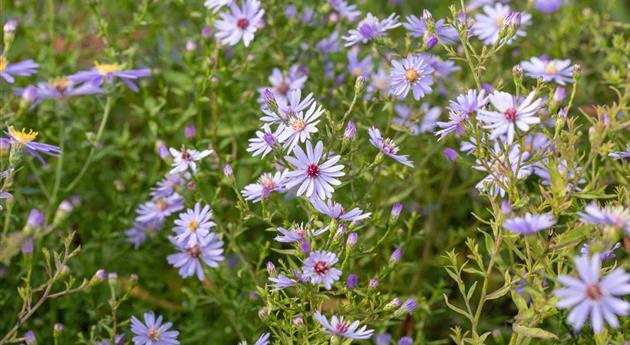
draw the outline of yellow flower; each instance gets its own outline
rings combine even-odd
[[[30,129],[28,133],[27,134],[26,129],[22,129],[22,131],[19,131],[15,130],[13,126],[9,126],[9,132],[12,137],[16,140],[21,143],[28,143],[32,141],[37,137],[38,133]]]
[[[121,70],[122,66],[118,64],[100,64],[97,62],[95,62],[95,68],[98,72],[100,74],[103,76],[109,75],[107,74],[114,72]]]

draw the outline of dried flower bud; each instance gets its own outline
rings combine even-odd
[[[114,284],[116,283],[118,278],[117,273],[113,272],[109,272],[107,277],[110,284]]]
[[[263,320],[267,318],[269,314],[266,308],[262,308],[258,311],[258,315],[261,320]]]

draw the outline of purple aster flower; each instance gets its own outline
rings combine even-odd
[[[499,148],[495,148],[495,152],[492,155],[493,159],[487,163],[491,170],[490,172],[479,162],[475,169],[490,173],[475,186],[479,191],[486,192],[493,196],[501,195],[499,196],[504,197],[506,192],[505,188],[510,184],[510,174],[518,180],[524,179],[531,175],[533,169],[531,165],[528,161],[530,155],[527,151],[522,151],[518,145],[511,146],[511,148],[506,158]],[[468,145],[473,146],[473,152],[475,147],[474,142]]]
[[[450,25],[445,23],[445,19],[441,19],[434,22],[435,29],[435,33],[444,44],[451,44],[459,40],[459,35],[456,29]],[[402,25],[409,31],[411,36],[416,37],[424,37],[434,34],[427,30],[425,20],[414,15],[410,15],[406,17],[407,22]]]
[[[409,129],[412,135],[418,135],[419,133],[423,133],[433,131],[436,125],[438,119],[441,113],[441,107],[431,107],[429,103],[422,103],[419,113],[424,115],[420,121],[418,114],[412,111],[409,107],[402,105],[396,105],[395,109],[397,116],[392,121],[393,124],[405,127]]]
[[[223,242],[216,233],[211,232],[205,237],[206,244],[183,245],[173,237],[168,238],[174,245],[179,252],[168,256],[166,261],[174,267],[179,269],[180,276],[184,278],[190,277],[196,275],[199,280],[203,282],[204,276],[204,271],[201,263],[203,262],[208,266],[214,268],[218,267],[220,262],[224,260],[223,251]]]
[[[365,18],[358,23],[357,29],[350,30],[347,35],[341,38],[346,42],[345,46],[351,46],[360,43],[364,44],[376,39],[377,38],[385,35],[388,30],[395,28],[399,26],[398,17],[395,13],[391,14],[387,19],[380,20],[370,13],[368,13]]]
[[[361,14],[361,12],[357,10],[357,6],[353,4],[348,4],[347,0],[327,0],[328,4],[337,12],[343,17],[344,17],[351,21],[358,19]]]
[[[551,165],[548,158],[544,158],[534,164],[534,173],[542,179],[541,184],[548,186],[552,184],[550,172],[553,169],[562,179],[566,185],[566,190],[569,191],[574,189],[580,192],[581,188],[578,186],[587,182],[584,178],[577,181],[577,187],[573,181],[575,178],[576,174],[582,170],[582,168],[578,166],[569,167],[567,161],[563,160],[555,164]]]
[[[135,335],[132,339],[135,345],[177,345],[181,343],[177,339],[179,332],[177,331],[171,330],[172,323],[169,322],[162,324],[163,317],[158,315],[157,320],[153,312],[148,312],[144,314],[144,323],[142,322],[133,315],[131,319],[131,330]]]
[[[133,227],[124,231],[126,238],[127,236],[127,241],[133,245],[135,249],[138,249],[142,243],[146,240],[147,236],[152,232],[158,231],[163,224],[160,222],[140,222],[136,221]]]
[[[572,69],[571,60],[544,60],[538,57],[534,57],[527,61],[520,62],[520,65],[523,69],[526,75],[537,79],[542,78],[543,82],[555,82],[561,85],[565,85],[565,83],[572,83]]]
[[[610,152],[609,155],[609,157],[611,157],[616,160],[622,159],[625,158],[630,158],[630,144],[627,144],[625,151],[614,152]]]
[[[538,215],[536,214],[527,213],[522,217],[516,217],[506,220],[503,225],[504,227],[512,232],[524,235],[532,234],[548,228],[555,224],[556,222],[555,218],[549,213],[542,214]]]
[[[372,71],[372,60],[370,55],[368,54],[360,61],[358,55],[360,50],[356,49],[350,49],[347,54],[348,62],[348,67],[349,73],[356,77],[362,76],[363,78],[368,79],[370,74]]]
[[[313,102],[310,108],[306,111],[301,111],[289,117],[286,125],[280,125],[284,128],[278,137],[279,142],[282,142],[286,149],[291,150],[299,143],[303,143],[310,139],[312,133],[318,133],[317,125],[320,121],[319,118],[326,110],[315,102]]]
[[[556,11],[561,8],[564,2],[564,0],[534,0],[534,6],[538,11],[546,13],[551,13]]]
[[[524,132],[528,131],[531,125],[537,124],[541,122],[540,118],[535,115],[543,103],[542,99],[535,99],[535,93],[531,92],[526,99],[519,102],[515,97],[508,93],[499,91],[495,91],[489,98],[491,103],[497,111],[479,110],[478,115],[478,119],[487,124],[484,128],[492,130],[491,135],[493,139],[506,134],[508,143],[512,143],[516,132],[516,128]]]
[[[90,83],[86,83],[78,85],[66,78],[60,78],[47,82],[41,82],[36,84],[37,91],[36,94],[36,99],[33,105],[36,105],[44,100],[51,99],[62,100],[70,97],[97,94],[101,94],[104,92],[101,88]],[[26,91],[33,92],[26,88],[19,88],[15,89],[16,94],[23,97]]]
[[[149,76],[151,72],[148,68],[140,69],[124,70],[123,65],[115,64],[103,64],[95,63],[95,67],[88,71],[81,71],[75,74],[68,76],[67,79],[77,84],[87,82],[95,86],[100,86],[105,82],[112,84],[114,77],[116,77],[122,80],[128,88],[135,92],[140,91],[134,81],[140,78]]]
[[[276,277],[269,277],[269,279],[272,283],[271,286],[276,290],[287,288],[295,285],[299,282],[295,279],[290,278],[282,274],[281,274]]]
[[[173,230],[177,235],[174,240],[188,248],[197,244],[206,245],[210,239],[209,237],[210,231],[217,224],[212,219],[213,214],[208,205],[203,206],[199,203],[196,203],[193,209],[188,209],[180,214],[178,219],[174,221],[175,226]]]
[[[303,100],[301,97],[301,89],[295,89],[289,91],[286,99],[280,99],[278,103],[278,111],[283,119],[286,119],[291,116],[295,116],[297,114],[306,110],[314,103],[313,94],[309,93]]]
[[[339,35],[337,31],[333,31],[331,35],[319,41],[315,47],[317,51],[326,56],[332,53],[337,52],[341,50],[341,48],[338,36]]]
[[[595,203],[591,203],[585,207],[584,211],[580,213],[580,219],[583,223],[595,225],[606,225],[625,230],[630,236],[630,211],[626,208],[622,206],[615,206],[611,205],[600,207]]]
[[[224,44],[234,46],[242,40],[247,48],[253,39],[258,28],[262,26],[263,20],[262,18],[265,12],[261,7],[260,1],[256,0],[243,0],[242,7],[238,6],[235,1],[228,4],[231,13],[226,12],[220,13],[220,18],[215,23],[215,27],[217,31],[215,35]]]
[[[388,333],[382,333],[375,337],[374,342],[375,345],[389,345],[391,344],[392,336]]]
[[[167,197],[171,195],[175,192],[177,188],[180,188],[184,186],[185,180],[178,174],[167,174],[162,181],[158,182],[156,187],[152,189],[151,196],[155,198],[162,197]]]
[[[8,60],[4,56],[0,56],[0,76],[8,83],[13,84],[15,76],[30,76],[36,73],[39,65],[30,59],[13,64],[9,64]]]
[[[193,174],[197,172],[197,162],[208,156],[213,153],[213,150],[208,150],[198,151],[185,148],[179,151],[174,148],[170,148],[169,151],[173,157],[172,167],[173,167],[169,173],[171,174],[180,173],[186,172],[190,170]]]
[[[148,223],[152,222],[163,223],[168,216],[183,209],[184,205],[184,200],[178,193],[174,193],[167,197],[158,197],[148,202],[141,204],[137,210],[138,216],[136,220],[143,223]]]
[[[263,333],[257,340],[254,344],[255,345],[268,345],[269,343],[270,333]]]
[[[272,192],[276,191],[279,192],[284,192],[285,190],[283,186],[285,180],[286,170],[278,171],[274,174],[268,173],[264,173],[259,177],[258,183],[247,185],[241,192],[245,199],[255,203],[269,198]]]
[[[444,79],[448,77],[452,73],[460,69],[453,60],[443,60],[437,56],[429,53],[421,53],[417,55],[424,59],[427,64],[433,69],[433,76],[438,79]]]
[[[621,242],[617,242],[614,246],[608,249],[603,251],[600,255],[601,260],[603,261],[607,260],[614,259],[616,256],[614,252],[617,249],[621,247]],[[587,243],[583,244],[582,249],[581,247],[580,253],[582,256],[589,257],[593,254],[595,254],[595,252],[591,252],[591,246],[595,244],[595,240],[591,240],[589,245],[589,243]]]
[[[391,84],[390,92],[397,97],[402,98],[406,98],[411,89],[414,99],[418,100],[423,97],[427,93],[431,92],[431,86],[433,82],[431,75],[433,68],[428,65],[424,58],[418,55],[409,55],[402,61],[392,60],[392,68],[390,72]]]
[[[21,148],[31,155],[39,160],[42,164],[46,163],[40,153],[51,156],[57,157],[61,155],[62,151],[60,147],[48,144],[41,143],[34,141],[38,134],[39,133],[29,129],[28,133],[24,128],[21,132],[16,130],[10,125],[5,133],[8,135],[11,145]]]
[[[279,242],[286,243],[301,242],[308,238],[312,237],[316,237],[322,234],[329,229],[327,227],[316,230],[307,229],[309,228],[303,224],[296,224],[289,229],[278,227],[277,230],[281,235],[275,236],[274,240]]]
[[[314,318],[325,328],[321,329],[328,334],[351,339],[369,339],[373,334],[374,330],[369,329],[365,326],[359,328],[359,321],[350,322],[345,320],[343,317],[339,317],[336,315],[331,316],[330,323],[327,318],[318,311],[314,313]]]
[[[311,201],[312,205],[320,212],[328,216],[333,219],[340,221],[344,221],[352,223],[356,223],[371,216],[371,213],[365,213],[360,209],[356,207],[346,212],[342,205],[331,200],[330,199],[325,201],[317,198],[312,198]]]
[[[575,257],[574,262],[579,278],[566,275],[558,275],[558,281],[566,287],[555,290],[555,294],[559,299],[557,307],[561,309],[572,309],[567,318],[567,322],[571,324],[576,331],[580,330],[590,315],[592,329],[596,333],[601,333],[604,327],[604,320],[613,328],[619,327],[617,315],[626,316],[630,311],[630,303],[618,297],[630,294],[630,274],[619,268],[614,270],[600,279],[601,261],[599,254],[595,254],[591,258],[582,256]]]
[[[319,251],[316,252],[312,252],[308,258],[304,261],[302,269],[304,275],[309,278],[309,281],[314,285],[323,285],[328,290],[332,289],[332,284],[339,279],[342,272],[332,266],[339,261],[338,260],[336,253]]]
[[[340,160],[340,156],[334,155],[327,159],[324,163],[320,163],[323,153],[323,144],[320,140],[314,148],[310,141],[306,141],[306,154],[301,147],[297,146],[292,150],[295,157],[287,155],[286,160],[294,166],[294,170],[287,173],[286,177],[286,188],[289,189],[300,186],[297,192],[297,196],[304,195],[307,197],[316,196],[322,199],[331,197],[335,186],[342,183],[336,177],[344,176],[345,174],[342,170],[344,166],[335,164]]]
[[[398,345],[412,345],[413,343],[413,339],[411,337],[407,336],[403,337],[401,337],[398,341]]]
[[[272,73],[268,79],[271,85],[266,87],[260,88],[259,92],[261,96],[260,101],[265,99],[262,96],[266,90],[271,90],[271,92],[274,96],[276,100],[286,100],[290,90],[303,89],[308,76],[301,71],[299,65],[292,65],[286,75],[282,73],[280,69],[276,68],[273,69]]]
[[[249,139],[250,144],[247,149],[248,152],[251,152],[254,157],[262,154],[261,158],[265,157],[269,152],[271,152],[278,143],[278,138],[280,134],[283,130],[283,128],[279,128],[274,132],[272,132],[268,124],[263,124],[262,130],[256,131],[256,137]]]
[[[367,93],[370,95],[375,92],[380,92],[386,94],[390,94],[390,89],[391,83],[389,73],[382,67],[380,67],[377,72],[372,74],[369,78],[371,82],[367,89]]]
[[[400,163],[409,167],[413,167],[413,162],[409,160],[407,155],[398,155],[399,148],[392,139],[388,138],[383,138],[379,130],[374,127],[369,128],[370,143],[377,148],[384,154],[392,158]]]
[[[205,1],[204,6],[215,13],[225,6],[231,5],[234,1],[235,0],[209,0]]]
[[[509,6],[499,3],[497,3],[493,6],[488,5],[483,7],[484,14],[477,14],[475,17],[475,21],[472,27],[472,33],[475,35],[487,45],[494,45],[499,39],[499,35],[501,31],[506,25],[506,19],[513,13]],[[522,11],[521,16],[520,25],[513,37],[507,42],[510,43],[518,36],[525,36],[526,34],[522,28],[531,24],[531,14]]]

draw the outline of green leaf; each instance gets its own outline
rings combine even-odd
[[[524,326],[514,323],[512,327],[514,331],[519,334],[524,336],[533,338],[550,339],[559,339],[556,335],[548,331],[544,330],[540,328],[533,328]]]

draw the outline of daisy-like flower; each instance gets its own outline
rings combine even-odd
[[[268,79],[271,85],[266,87],[260,88],[258,90],[261,96],[258,101],[264,104],[264,99],[263,95],[267,89],[271,91],[277,101],[287,100],[290,91],[304,88],[307,76],[301,69],[299,65],[292,65],[286,74],[283,74],[281,70],[277,68],[273,69],[271,74]]]
[[[310,282],[315,285],[323,285],[328,290],[332,289],[332,284],[339,279],[342,272],[338,269],[331,267],[338,262],[337,254],[330,252],[319,251],[317,252],[312,252],[308,258],[304,262],[302,269],[305,276],[308,277]]]
[[[395,111],[397,116],[393,118],[392,123],[396,125],[405,127],[409,129],[412,135],[417,135],[421,133],[429,132],[433,131],[437,123],[437,120],[441,113],[441,107],[431,107],[429,103],[423,103],[420,108],[419,114],[412,111],[409,107],[402,105],[395,105]],[[418,115],[423,114],[421,121]]]
[[[360,50],[356,49],[350,49],[347,54],[348,62],[348,67],[349,73],[356,77],[361,76],[368,80],[370,74],[372,71],[372,60],[369,54],[364,57],[361,61],[358,56]]]
[[[185,181],[180,174],[167,174],[162,181],[158,182],[156,187],[151,191],[151,196],[155,198],[160,197],[167,197],[173,194],[178,187],[182,187]]]
[[[520,145],[513,145],[506,158],[500,148],[496,147],[493,156],[495,157],[488,165],[491,171],[489,171],[480,163],[474,167],[475,169],[488,172],[488,176],[481,180],[475,187],[480,191],[487,192],[493,196],[499,195],[503,197],[506,192],[505,187],[509,185],[510,181],[510,175],[514,176],[517,180],[526,179],[533,172],[533,167],[528,161],[530,154],[525,151],[521,151]],[[471,138],[472,143],[469,143],[473,152],[476,147],[474,142],[474,138]],[[462,150],[466,150],[462,144]]]
[[[174,238],[181,244],[189,247],[197,244],[204,245],[208,243],[210,231],[217,224],[212,221],[212,212],[207,204],[202,207],[201,203],[196,203],[193,209],[188,209],[180,214],[178,219],[174,221],[175,226],[173,230],[178,235]]]
[[[504,227],[512,232],[524,235],[532,234],[548,228],[555,224],[556,222],[555,218],[549,213],[541,214],[535,214],[527,213],[522,217],[517,217],[511,218],[505,221],[503,225]]]
[[[535,93],[531,92],[526,99],[519,101],[509,93],[499,91],[495,91],[489,98],[496,111],[484,110],[479,110],[477,118],[486,124],[485,128],[492,130],[491,135],[493,139],[506,134],[508,143],[512,143],[514,139],[517,128],[524,133],[529,130],[531,125],[537,124],[541,122],[540,118],[535,116],[543,103],[543,99],[535,99]]]
[[[278,138],[288,150],[292,150],[299,142],[303,143],[310,138],[311,134],[318,132],[317,125],[319,122],[319,117],[326,111],[321,106],[314,102],[306,112],[300,112],[290,117],[289,117],[287,125],[282,124],[283,130]]]
[[[625,230],[630,236],[630,210],[622,206],[616,206],[610,205],[603,207],[599,207],[596,203],[592,203],[587,205],[583,212],[580,213],[580,219],[583,223],[595,225],[606,225]]]
[[[346,42],[345,47],[354,45],[358,43],[367,43],[385,35],[388,30],[395,28],[399,26],[398,17],[395,13],[391,14],[387,19],[380,20],[370,13],[368,13],[365,18],[358,23],[357,29],[351,29],[346,36],[341,37]]]
[[[573,190],[575,186],[575,190],[579,191],[582,189],[578,186],[587,182],[584,178],[577,181],[577,186],[573,181],[576,174],[582,170],[582,168],[578,166],[569,167],[567,161],[563,160],[554,165],[550,165],[548,157],[534,164],[534,173],[542,179],[542,184],[548,186],[552,184],[550,171],[553,169],[562,179],[565,182],[567,191]]]
[[[347,0],[327,0],[328,4],[337,12],[343,17],[344,17],[351,21],[358,19],[361,14],[361,12],[357,10],[357,6],[353,4],[348,4]]]
[[[431,91],[431,86],[433,82],[431,75],[433,68],[429,66],[423,57],[418,55],[409,55],[402,61],[392,60],[392,67],[390,71],[391,85],[390,92],[397,97],[402,98],[406,98],[411,89],[414,99],[418,100]]]
[[[297,146],[293,149],[294,156],[287,156],[286,160],[296,168],[286,174],[285,186],[288,190],[299,185],[297,192],[297,196],[304,195],[308,197],[316,196],[322,199],[330,198],[335,189],[332,187],[342,183],[336,178],[346,175],[342,170],[344,166],[336,164],[340,159],[340,156],[334,155],[328,158],[324,163],[320,163],[323,153],[323,142],[319,141],[314,148],[310,141],[306,141],[306,154],[301,147]]]
[[[364,213],[364,211],[357,207],[354,208],[348,211],[346,211],[342,205],[338,203],[331,200],[326,200],[326,201],[319,199],[315,198],[311,200],[312,205],[320,212],[328,216],[333,219],[340,221],[344,221],[352,223],[360,222],[359,221],[370,217],[372,213]]]
[[[435,32],[441,41],[445,44],[451,44],[459,40],[459,35],[456,29],[450,25],[446,24],[444,19],[441,19],[434,22]],[[410,15],[406,17],[406,22],[402,25],[409,31],[411,36],[424,38],[427,35],[431,35],[433,34],[427,31],[425,20],[414,15]]]
[[[341,49],[340,43],[338,38],[339,35],[337,31],[333,31],[331,35],[319,41],[316,46],[316,50],[325,56],[326,58],[329,54],[340,51]]]
[[[197,162],[208,156],[213,153],[213,150],[208,150],[198,151],[185,148],[179,151],[174,148],[170,148],[169,151],[173,157],[172,167],[173,167],[169,173],[173,174],[186,172],[190,170],[193,174],[197,172]]]
[[[400,163],[409,167],[413,167],[413,162],[409,160],[407,155],[398,155],[399,147],[395,144],[393,140],[389,138],[383,138],[380,132],[380,130],[374,127],[369,128],[370,143],[377,148],[384,154],[392,158]]]
[[[309,93],[303,100],[301,97],[301,89],[296,89],[289,91],[286,99],[280,99],[278,103],[278,111],[283,119],[293,116],[305,110],[314,103],[313,94]]]
[[[608,156],[613,158],[613,159],[617,160],[625,158],[630,158],[630,144],[627,144],[625,151],[614,152],[610,152]]]
[[[272,283],[271,286],[276,290],[287,288],[295,285],[299,282],[295,279],[290,278],[282,274],[280,274],[276,277],[269,277],[269,279]]]
[[[492,45],[498,42],[501,30],[506,26],[506,18],[513,13],[509,6],[499,3],[497,3],[493,6],[488,5],[483,7],[484,14],[477,14],[475,17],[475,21],[472,27],[472,33],[487,45]],[[526,32],[522,29],[531,24],[531,14],[525,12],[521,13],[520,25],[513,37],[507,42],[510,43],[517,37],[522,36],[526,36]]]
[[[128,88],[135,92],[140,91],[134,81],[140,78],[150,76],[150,69],[145,68],[143,69],[136,69],[126,70],[123,65],[117,64],[103,64],[95,63],[95,67],[88,71],[81,71],[75,74],[68,76],[67,79],[77,84],[87,82],[95,86],[101,86],[104,82],[111,83],[113,82],[114,76],[122,80]]]
[[[269,152],[271,152],[278,143],[278,138],[280,134],[283,130],[283,128],[277,128],[275,132],[272,132],[268,124],[263,124],[262,130],[256,131],[256,137],[249,139],[250,144],[247,149],[248,152],[251,152],[254,157],[262,154],[261,158],[265,157]]]
[[[31,59],[12,64],[9,64],[9,62],[4,56],[0,56],[0,76],[8,83],[13,84],[15,76],[30,76],[36,73],[39,65],[32,60]]]
[[[133,245],[135,249],[138,249],[146,239],[151,232],[155,232],[161,229],[162,224],[155,222],[148,222],[148,223],[136,221],[133,227],[124,231],[126,238],[127,236],[127,241]]]
[[[179,334],[179,331],[170,330],[172,326],[171,322],[162,323],[163,319],[161,315],[156,318],[153,312],[148,312],[144,314],[144,323],[134,316],[131,319],[131,330],[135,335],[132,339],[135,345],[176,345],[180,344],[177,338]]]
[[[453,60],[443,60],[437,56],[429,53],[422,53],[418,54],[433,70],[433,76],[437,79],[444,79],[448,77],[452,73],[460,69]]]
[[[255,33],[262,24],[262,18],[265,12],[261,5],[259,0],[243,0],[242,7],[240,7],[234,2],[230,2],[229,7],[231,13],[226,12],[220,13],[220,19],[215,22],[215,28],[217,29],[216,36],[223,44],[234,46],[242,40],[246,48],[254,38]]]
[[[328,334],[350,339],[368,339],[374,334],[374,330],[369,329],[365,326],[359,328],[360,324],[359,321],[350,322],[345,320],[343,317],[339,317],[336,315],[331,316],[330,323],[327,318],[318,311],[314,313],[314,318],[324,327],[323,330]]]
[[[630,303],[619,297],[630,294],[630,274],[619,268],[600,278],[601,259],[599,254],[595,254],[591,257],[579,256],[574,259],[575,266],[580,278],[564,275],[558,276],[558,281],[565,286],[554,291],[559,300],[557,307],[561,309],[571,309],[566,321],[571,324],[578,332],[590,316],[592,329],[596,333],[601,333],[604,327],[604,321],[614,328],[619,327],[617,315],[626,316],[630,311]]]
[[[273,239],[278,242],[287,243],[300,242],[309,237],[316,237],[322,234],[329,229],[327,227],[316,230],[308,229],[307,225],[301,224],[296,224],[289,229],[278,227],[277,230],[282,235],[278,235]]]
[[[235,1],[233,0],[209,0],[205,1],[204,6],[215,13],[225,6],[227,6],[233,3]]]
[[[390,87],[391,83],[389,75],[387,71],[382,67],[380,67],[377,72],[372,74],[370,78],[369,78],[371,82],[367,89],[368,96],[375,92],[380,92],[386,94],[390,93]]]
[[[285,191],[283,186],[286,174],[286,170],[278,171],[274,174],[268,173],[263,173],[260,177],[257,183],[247,185],[241,192],[246,200],[256,203],[269,198],[272,192],[283,192]]]
[[[218,267],[220,262],[224,260],[223,251],[223,242],[216,233],[210,232],[206,237],[206,244],[184,245],[178,240],[170,236],[169,238],[179,252],[168,256],[166,261],[174,267],[179,269],[180,276],[184,278],[190,277],[196,275],[199,280],[203,282],[204,276],[204,271],[201,264],[202,262],[208,266],[214,268]]]
[[[79,85],[66,78],[60,78],[47,82],[41,82],[36,84],[36,98],[33,104],[35,105],[45,100],[50,99],[62,100],[70,97],[97,94],[102,94],[103,90],[99,87],[90,83],[86,83]],[[28,88],[18,88],[14,91],[20,96],[23,96],[23,93],[27,91]]]
[[[184,200],[178,193],[174,193],[167,197],[158,197],[148,202],[141,204],[138,208],[137,212],[138,214],[137,221],[143,223],[151,223],[155,222],[159,223],[163,223],[168,216],[183,209]]]
[[[15,145],[21,148],[29,154],[38,159],[42,164],[46,163],[40,153],[51,156],[57,157],[61,155],[62,151],[60,147],[48,144],[36,142],[35,140],[39,132],[37,132],[30,130],[28,132],[24,129],[20,131],[15,130],[13,126],[9,126],[5,133],[8,135],[11,145]]]
[[[527,76],[538,79],[538,78],[542,78],[543,82],[556,82],[557,84],[564,85],[567,83],[572,83],[572,69],[571,60],[544,60],[538,57],[534,57],[527,61],[520,62],[520,65]]]

